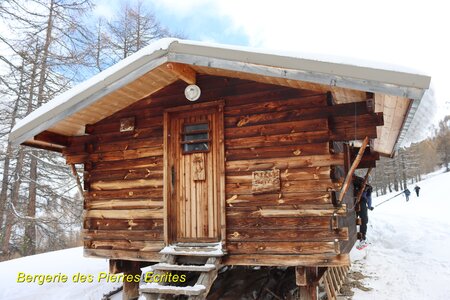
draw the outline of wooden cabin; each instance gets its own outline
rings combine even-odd
[[[196,271],[201,273],[196,289],[169,288],[153,285],[140,289],[150,300],[152,293],[180,293],[204,299],[217,273],[217,268],[224,265],[296,267],[297,282],[303,299],[315,299],[315,285],[326,268],[350,265],[349,254],[357,238],[355,203],[361,195],[354,195],[351,179],[356,168],[373,168],[380,155],[391,156],[407,132],[420,102],[430,83],[430,78],[422,75],[288,56],[246,48],[171,39],[162,39],[50,101],[19,122],[10,134],[10,140],[15,143],[62,153],[68,164],[83,170],[84,206],[83,234],[85,255],[110,259],[111,272],[140,273],[139,266],[163,262],[153,268],[158,271]],[[137,285],[125,283],[125,299],[137,296]],[[205,261],[191,264],[186,258],[201,256]],[[183,256],[188,265],[180,263]]]

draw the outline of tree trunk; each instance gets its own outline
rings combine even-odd
[[[11,195],[11,201],[8,213],[7,214],[4,230],[2,245],[2,249],[3,253],[9,253],[9,245],[15,218],[13,211],[16,208],[19,201],[19,195],[21,183],[21,175],[23,167],[24,155],[24,149],[20,148],[16,164],[14,175],[16,179],[13,185],[13,189]]]
[[[36,149],[31,152],[30,174],[29,193],[27,208],[27,215],[29,218],[26,223],[25,229],[24,246],[23,244],[24,251],[23,255],[31,255],[36,254],[36,225],[35,221],[36,213],[36,206],[37,184],[37,159],[36,157],[37,153]]]
[[[6,214],[6,207],[8,191],[10,170],[10,164],[13,157],[13,152],[12,145],[8,140],[6,154],[3,166],[3,172],[1,188],[0,195],[0,227],[3,228],[3,224],[4,218]],[[20,70],[20,78],[19,85],[17,93],[18,96],[14,104],[13,110],[11,114],[11,121],[9,133],[12,129],[14,127],[20,100],[20,95],[22,95],[24,87],[23,88],[24,82],[24,66],[25,62],[22,57],[22,64]]]

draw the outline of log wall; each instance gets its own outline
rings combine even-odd
[[[344,153],[329,146],[331,142],[376,137],[376,126],[382,124],[382,115],[369,112],[364,102],[336,105],[327,93],[289,88],[236,79],[208,76],[198,76],[197,84],[203,89],[199,102],[225,100],[225,150],[226,192],[226,242],[229,255],[224,263],[237,264],[285,264],[333,265],[347,262],[336,253],[347,253],[356,239],[355,212],[348,212],[346,207],[336,208],[333,204],[333,191],[338,191],[343,180],[342,176],[332,176],[334,167],[344,166]],[[149,97],[144,99],[95,124],[86,127],[86,136],[72,138],[64,154],[68,163],[84,163],[85,210],[84,223],[85,253],[89,255],[114,258],[141,260],[159,260],[158,252],[163,246],[163,111],[167,108],[188,104],[184,94],[185,82],[177,82]],[[281,172],[281,191],[272,193],[252,194],[252,171],[276,168]],[[120,132],[120,119],[131,117],[135,119],[135,130],[128,132]],[[348,208],[352,203],[352,196],[347,196],[344,201]],[[333,214],[338,214],[337,225],[333,226]]]

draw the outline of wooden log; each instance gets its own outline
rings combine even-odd
[[[127,229],[125,230],[83,230],[83,238],[85,241],[92,240],[115,240],[138,241],[163,241],[163,234],[162,230],[137,230]]]
[[[61,146],[68,146],[69,144],[69,137],[67,136],[56,133],[49,131],[44,131],[34,136],[34,140],[48,143]]]
[[[255,114],[243,116],[231,117],[226,118],[225,123],[225,127],[240,127],[254,125],[301,120],[305,120],[325,118],[333,116],[352,116],[360,114],[367,114],[367,108],[364,102],[358,102],[356,103],[349,103],[330,106],[319,107],[298,109],[290,111],[280,112],[266,112],[262,114]]]
[[[124,180],[147,179],[163,178],[163,170],[148,168],[129,168],[131,169],[119,170],[106,171],[98,170],[93,170],[89,172],[86,172],[85,177],[92,181],[105,180],[105,181],[110,180]]]
[[[74,164],[70,164],[71,168],[72,174],[74,177],[76,181],[79,194],[80,194],[81,197],[84,193],[80,178],[77,171],[75,166]]]
[[[122,170],[126,169],[127,170],[131,168],[145,168],[161,170],[163,161],[162,162],[162,157],[149,157],[147,158],[136,159],[130,160],[123,160],[119,161],[103,162],[93,163],[93,168],[104,171],[109,170]]]
[[[310,144],[326,142],[330,140],[330,134],[328,130],[322,130],[318,131],[310,132],[294,133],[290,133],[274,135],[266,135],[242,138],[228,139],[224,142],[227,150],[232,149],[253,148],[260,147],[268,147],[284,145],[288,146],[297,145]]]
[[[95,181],[91,182],[90,186],[92,191],[99,190],[120,190],[124,189],[143,188],[153,188],[162,187],[163,183],[162,177],[159,179],[147,179],[125,180],[103,181]]]
[[[244,229],[267,229],[280,230],[280,228],[284,229],[305,230],[311,229],[328,231],[330,227],[330,217],[275,217],[253,218],[227,217],[228,230],[233,231]]]
[[[380,126],[384,125],[383,117],[383,113],[371,113],[353,116],[335,116],[330,118],[329,126],[333,130],[341,128],[369,127],[373,127]]]
[[[159,201],[154,201],[150,199],[134,199],[130,200],[116,199],[112,199],[110,200],[88,201],[86,204],[86,209],[141,209],[158,207],[162,207],[163,203],[162,199]]]
[[[306,285],[300,285],[299,288],[299,295],[298,299],[301,300],[317,300],[318,298],[318,287],[317,283],[313,282],[318,275],[318,271],[317,267],[305,267],[304,274],[305,272]]]
[[[227,265],[272,266],[305,266],[317,266],[321,267],[334,266],[342,266],[351,264],[348,254],[334,255],[321,254],[307,255],[288,255],[250,254],[244,254],[242,255],[231,255],[223,257],[223,264]]]
[[[226,157],[227,161],[259,158],[288,157],[294,158],[299,156],[320,155],[329,154],[329,147],[327,141],[322,143],[315,143],[299,145],[274,146],[272,147],[255,147],[235,149],[226,149]]]
[[[352,180],[353,175],[363,155],[365,149],[369,142],[369,138],[367,136],[362,143],[361,147],[359,151],[348,172],[338,198],[338,203],[341,203],[347,191]]]
[[[226,194],[226,202],[228,207],[251,206],[291,205],[318,204],[322,204],[331,203],[330,192],[309,192],[307,193],[284,193],[262,194],[249,195],[231,194]]]
[[[318,95],[313,95],[301,97],[281,99],[282,100],[269,101],[254,103],[250,103],[238,105],[230,106],[226,106],[225,111],[225,117],[234,116],[242,116],[242,114],[254,114],[270,112],[278,112],[285,111],[294,110],[302,108],[311,108],[318,107],[326,105],[326,94],[320,94]]]
[[[103,200],[116,199],[137,199],[144,198],[151,199],[155,200],[163,198],[162,187],[156,188],[131,189],[112,190],[96,191],[85,192],[85,199],[92,200],[98,200],[105,199]]]
[[[332,242],[227,242],[227,250],[229,255],[240,254],[250,254],[254,253],[259,254],[317,254],[334,253],[334,246]]]
[[[360,140],[365,139],[363,138],[368,137],[372,139],[377,138],[377,132],[376,127],[359,127],[355,128],[343,128],[337,129],[332,132],[331,131],[330,139],[336,141],[341,141]]]
[[[320,167],[334,165],[342,165],[344,162],[344,158],[342,154],[331,154],[329,155],[315,155],[309,156],[299,157],[295,160],[290,158],[265,159],[246,160],[238,161],[234,161],[226,162],[226,171],[228,172],[249,171],[266,170],[274,168],[279,168],[282,172],[286,169],[296,168],[315,167]]]
[[[294,230],[288,229],[284,230],[252,229],[244,229],[229,231],[226,238],[230,241],[240,241],[244,242],[255,241],[284,241],[288,242],[293,241],[300,241],[305,242],[309,241],[314,242],[334,242],[334,239],[347,240],[348,238],[348,228],[341,228],[335,231],[317,230]]]
[[[163,212],[162,208],[156,208],[152,209],[143,209],[137,210],[139,209],[127,210],[89,210],[85,211],[85,218],[92,218],[115,219],[161,219],[163,216]]]
[[[295,205],[291,206],[287,205],[283,206],[278,206],[274,208],[273,206],[243,207],[228,207],[226,211],[227,211],[227,216],[232,217],[239,217],[237,216],[246,217],[250,216],[255,217],[297,217],[332,216],[336,213],[338,215],[344,215],[347,213],[345,204],[337,209],[329,206],[330,205],[303,205],[296,207]]]
[[[312,181],[314,182],[320,180],[330,180],[330,167],[316,167],[314,168],[286,169],[280,175],[282,182],[297,181]],[[233,176],[231,172],[226,175],[226,184],[237,183],[252,183],[252,172],[236,172]]]
[[[306,275],[306,268],[304,267],[296,266],[295,269],[296,281],[296,285],[299,286],[307,286],[308,283]]]
[[[70,155],[66,156],[66,160],[68,164],[79,163],[89,161],[93,162],[106,161],[117,161],[135,159],[150,157],[157,157],[163,155],[163,151],[162,147],[155,147],[153,148],[144,148],[132,150],[116,151],[101,153],[102,152],[91,153],[93,154],[86,153],[75,155]]]
[[[115,151],[132,150],[137,149],[162,147],[163,141],[162,136],[153,136],[155,137],[142,138],[138,138],[118,140],[119,139],[115,138],[110,141],[101,141],[95,145],[95,151],[99,153]]]
[[[83,228],[89,230],[95,230],[99,231],[104,230],[131,230],[129,231],[138,230],[153,231],[162,232],[163,228],[163,220],[161,219],[110,219],[88,218],[83,219]]]
[[[130,300],[137,299],[139,296],[139,288],[140,282],[135,280],[124,280],[123,283],[123,292],[122,299],[125,300]],[[128,277],[135,278],[138,276],[141,277],[141,274],[140,263],[135,261],[131,261],[133,262],[130,262],[130,268],[124,270],[124,277]]]
[[[85,247],[92,249],[100,249],[123,250],[128,250],[141,251],[146,252],[144,251],[154,252],[162,250],[164,247],[163,241],[152,241],[118,240],[87,240],[83,243],[85,243]]]
[[[230,128],[225,129],[225,139],[234,139],[239,138],[260,136],[285,134],[294,133],[312,132],[321,131],[328,131],[328,119],[316,119],[314,120],[306,120],[268,124],[250,126]]]
[[[110,141],[112,137],[130,137],[134,136],[139,132],[143,133],[147,132],[146,137],[149,137],[156,134],[158,135],[162,135],[162,128],[161,124],[162,118],[162,109],[155,109],[149,113],[145,115],[141,115],[137,116],[131,112],[127,111],[126,118],[131,117],[135,117],[136,122],[135,126],[135,130],[130,132],[120,132],[120,120],[126,117],[118,117],[109,119],[95,124],[87,125],[85,132],[91,135],[95,135],[99,137],[104,135],[105,137],[109,134],[114,134],[108,137]],[[101,141],[106,141],[104,140],[98,140]]]
[[[166,64],[167,69],[168,69],[172,72],[180,79],[191,85],[196,84],[196,72],[190,66],[183,64],[171,62]]]
[[[322,179],[320,180],[303,180],[299,181],[291,180],[287,181],[287,180],[281,182],[281,193],[304,192],[312,192],[316,191],[321,192],[336,190],[340,188],[340,183],[334,183],[329,179]],[[252,186],[252,182],[244,181],[238,183],[230,183],[226,184],[226,192],[232,194],[234,193],[242,195],[249,195],[253,193]]]
[[[121,250],[99,249],[86,249],[86,247],[83,251],[85,257],[107,258],[112,259],[133,260],[140,261],[155,262],[159,262],[161,255],[159,252],[153,252],[131,251]]]

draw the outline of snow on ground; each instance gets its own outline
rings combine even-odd
[[[398,300],[447,299],[450,292],[450,255],[448,255],[450,247],[450,195],[449,191],[450,173],[427,176],[419,185],[421,189],[419,199],[415,195],[412,184],[409,188],[412,193],[408,203],[402,195],[375,208],[374,212],[369,212],[368,238],[371,244],[364,250],[352,250],[351,255],[353,263],[352,270],[359,271],[368,277],[362,282],[373,290],[366,292],[354,288],[354,300],[378,299],[376,300],[393,299]],[[13,260],[0,263],[0,299],[8,300],[31,299],[101,299],[102,295],[118,287],[119,283],[98,282],[99,272],[108,272],[108,264],[106,259],[83,258],[81,248],[72,248]],[[18,272],[30,274],[65,274],[69,277],[67,283],[17,283]],[[92,283],[74,283],[71,278],[79,272],[94,277]],[[375,205],[398,193],[391,194],[373,199]],[[117,294],[116,299],[121,297]]]
[[[354,248],[351,253],[353,263],[352,270],[361,272],[369,277],[363,281],[366,286],[374,289],[368,293],[354,288],[354,300],[376,299],[416,300],[427,299],[447,299],[450,294],[450,197],[449,189],[450,172],[429,177],[417,184],[421,187],[419,199],[414,193],[414,185],[408,186],[411,192],[410,199],[407,203],[403,194],[375,208],[369,215],[369,221],[367,238],[370,243],[369,247],[361,251]],[[380,197],[374,199],[374,206],[399,193],[394,193]]]
[[[117,283],[106,283],[103,279],[99,284],[98,277],[100,272],[108,272],[108,263],[106,259],[88,258],[84,258],[82,247],[46,253],[8,261],[0,263],[0,299],[6,300],[53,299],[87,299],[98,300],[102,298],[102,295],[121,285]],[[66,283],[45,283],[41,285],[37,283],[17,283],[18,275],[20,271],[30,275],[42,274],[50,274],[54,275],[59,273],[67,275],[68,279]],[[79,272],[86,275],[93,275],[93,283],[74,283],[72,277]]]

